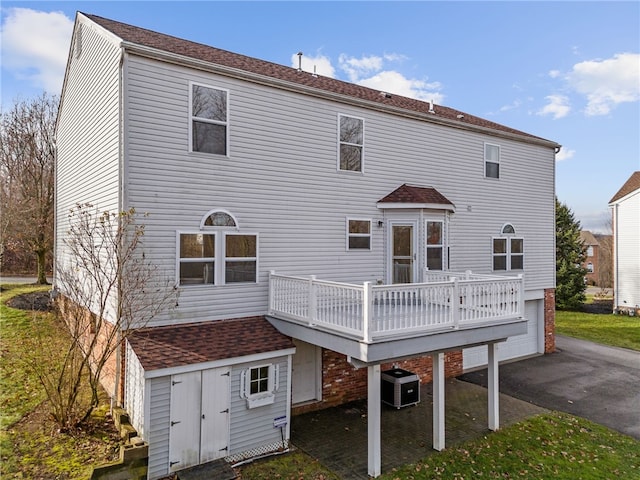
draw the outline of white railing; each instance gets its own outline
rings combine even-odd
[[[320,326],[339,333],[355,337],[365,342],[371,342],[384,337],[434,333],[522,317],[523,311],[523,276],[514,277],[446,272],[428,272],[425,276],[427,283],[413,284],[373,285],[369,282],[359,285],[319,280],[314,277],[298,277],[281,275],[271,272],[269,279],[269,314],[282,319],[295,321],[310,326]]]

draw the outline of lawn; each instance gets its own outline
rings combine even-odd
[[[115,460],[119,451],[120,438],[107,414],[108,402],[99,409],[83,429],[67,433],[60,433],[51,418],[43,390],[38,380],[26,365],[25,348],[36,324],[44,332],[60,336],[55,327],[55,318],[52,313],[16,309],[5,305],[12,297],[46,290],[50,287],[38,287],[23,285],[3,285],[0,299],[0,478],[55,479],[87,479],[93,465]],[[50,345],[51,341],[42,344]]]
[[[640,318],[623,315],[586,313],[577,311],[563,311],[557,310],[555,319],[556,333],[607,345],[640,351]]]
[[[442,452],[435,452],[416,464],[408,465],[383,474],[380,480],[416,480],[423,479],[470,480],[478,478],[489,479],[517,479],[531,480],[548,479],[561,480],[640,479],[640,442],[589,421],[559,412],[553,412],[534,417],[498,432],[489,433],[481,438],[448,448]],[[300,451],[260,461],[242,468],[242,480],[286,479],[291,480],[335,480],[336,476]]]

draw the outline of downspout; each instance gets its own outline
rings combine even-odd
[[[124,201],[125,195],[124,191],[125,167],[124,150],[123,146],[124,138],[124,118],[125,114],[124,83],[125,74],[124,76],[126,53],[124,48],[121,44],[120,48],[121,52],[119,64],[119,104],[118,111],[119,132],[118,136],[119,180],[119,196],[118,203],[120,211],[124,211]],[[123,341],[120,317],[122,312],[120,307],[122,286],[122,282],[121,275],[118,275],[118,301],[118,327],[116,335],[117,348],[116,349],[116,363],[113,393],[111,397],[111,412],[113,413],[114,408],[124,404],[124,392],[120,393],[120,385],[124,367],[122,364],[122,357]]]

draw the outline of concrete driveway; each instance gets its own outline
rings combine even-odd
[[[499,371],[500,392],[545,408],[569,413],[608,427],[640,440],[640,352],[601,345],[568,337],[556,336],[557,353],[501,365]],[[462,375],[459,379],[486,386],[487,381],[487,369]]]

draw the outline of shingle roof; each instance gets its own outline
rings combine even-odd
[[[640,171],[635,171],[631,176],[620,189],[612,198],[608,203],[612,203],[629,194],[636,190],[640,189]]]
[[[398,108],[442,119],[452,120],[461,125],[465,124],[489,129],[499,132],[503,132],[538,140],[559,146],[551,141],[447,107],[438,105],[434,106],[433,113],[430,112],[430,103],[365,87],[328,77],[313,74],[289,67],[235,53],[108,19],[90,14],[83,14],[91,20],[114,34],[126,42],[189,58],[207,62],[295,84],[374,103]]]
[[[406,184],[404,184],[377,202],[380,203],[399,203],[420,204],[453,205],[448,199],[434,188],[430,187],[423,187],[413,186]]]
[[[594,245],[599,246],[599,242],[598,241],[592,233],[592,232],[584,230],[580,230],[580,237],[584,245]]]
[[[275,329],[263,316],[259,316],[188,324],[146,328],[137,331],[127,338],[145,371],[161,369],[207,362],[293,348],[292,340]]]

